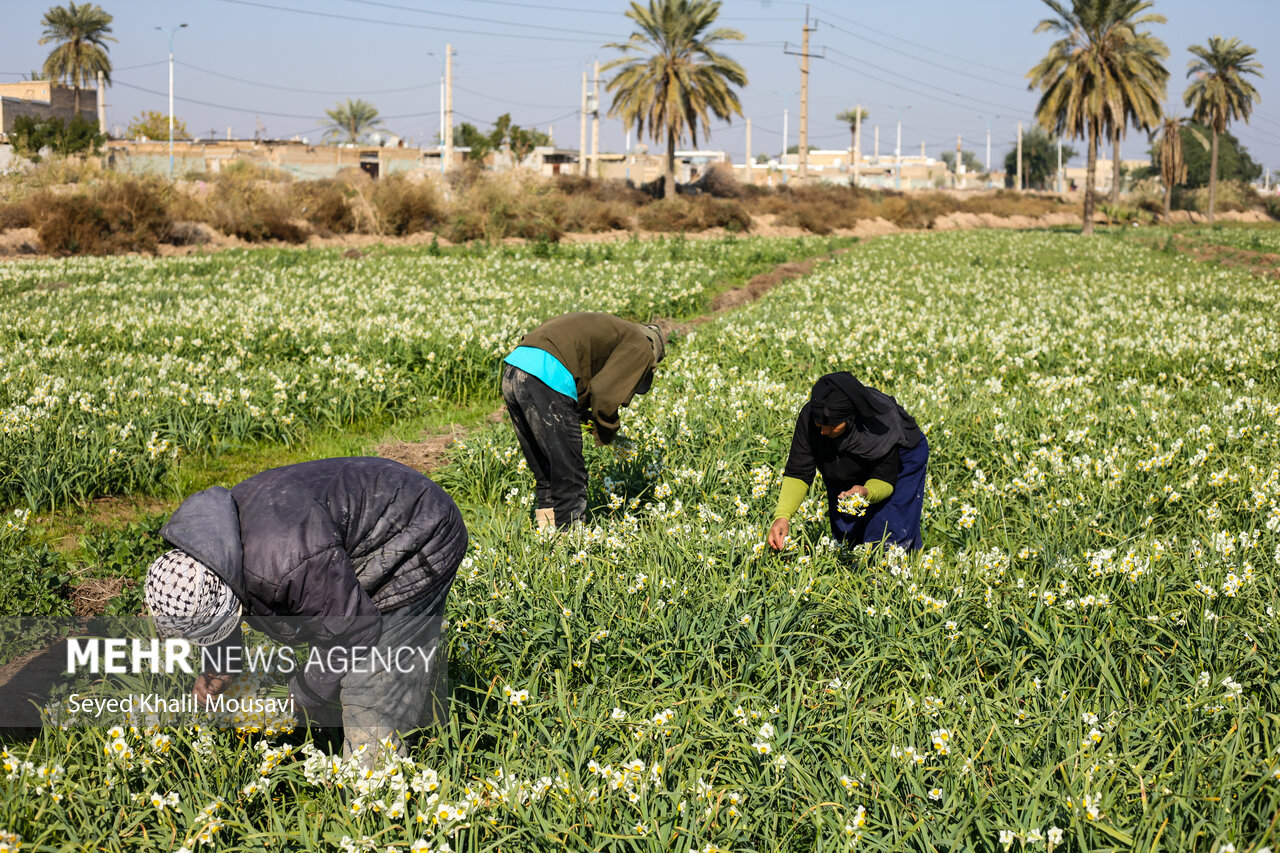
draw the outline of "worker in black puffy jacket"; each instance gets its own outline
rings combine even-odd
[[[314,714],[332,702],[340,702],[347,756],[365,747],[365,761],[375,760],[378,742],[390,737],[403,752],[397,733],[420,725],[429,699],[431,716],[439,723],[445,715],[447,652],[440,639],[445,600],[468,543],[467,531],[455,502],[435,482],[398,462],[374,457],[318,460],[267,470],[229,489],[213,487],[186,498],[160,532],[174,548],[149,567],[144,596],[160,633],[207,646],[239,645],[242,621],[289,646],[311,643],[307,657],[296,656],[298,667],[289,685],[294,705]],[[234,672],[204,671],[193,688],[198,700],[222,692],[234,680]],[[205,660],[230,660],[222,655],[204,655]]]

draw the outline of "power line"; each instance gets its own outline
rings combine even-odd
[[[486,23],[493,23],[492,18],[481,18],[429,9],[424,9],[373,0],[345,0],[345,2],[362,5],[372,6],[456,19]],[[584,35],[594,35],[606,38],[614,37],[614,33],[602,33],[527,23],[521,22],[518,26],[525,29],[531,29],[573,33]]]
[[[882,79],[853,67],[840,63],[832,59],[828,59],[834,64],[847,70],[862,74],[873,80],[937,101],[951,104],[953,102],[927,92],[922,92],[889,80]],[[996,107],[1007,113],[1015,114],[1024,112],[1022,110],[972,97],[956,92],[938,89],[944,94],[981,104]],[[832,52],[848,58],[889,74],[894,74],[895,72],[858,59],[831,47]],[[901,79],[920,85],[929,86],[925,82],[898,75]]]
[[[905,39],[891,33],[873,28],[860,21],[855,21],[847,17],[834,12],[826,11],[819,7],[815,7],[819,13],[825,13],[845,21],[853,26],[859,26],[866,30],[942,56],[968,63],[1006,74],[1014,73],[1006,69],[997,67],[932,48],[928,46]]]
[[[1020,91],[1026,91],[1026,86],[1017,86],[952,67],[897,49],[888,45],[880,44],[879,46],[912,59],[934,66],[953,73],[965,75],[984,82]],[[829,22],[825,22],[830,27],[858,39],[874,44],[878,43]]]
[[[296,14],[370,24],[377,24],[403,28],[419,29],[434,32],[447,32],[505,38],[528,39],[528,34],[491,32],[382,20],[278,6],[251,0],[217,0],[220,2],[268,9]],[[549,36],[542,36],[541,40],[596,44],[594,40]]]
[[[192,98],[174,95],[176,101],[246,114],[264,115],[274,117],[298,119],[316,119],[316,115],[305,115],[281,113],[272,111],[253,109],[242,106],[234,106],[210,102]],[[166,92],[154,90],[120,81],[115,81],[115,85],[157,96],[167,96]],[[440,115],[438,110],[418,113],[390,116],[379,116],[385,120],[427,117]]]
[[[333,96],[347,96],[392,94],[436,88],[439,84],[435,82],[416,86],[385,90],[342,92],[336,92],[299,88],[269,84],[241,78],[193,65],[176,59],[175,64],[213,76],[267,89],[300,93]]]

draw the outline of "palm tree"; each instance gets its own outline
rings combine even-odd
[[[1128,116],[1159,116],[1159,103],[1167,73],[1159,64],[1153,38],[1134,29],[1141,24],[1164,21],[1162,15],[1137,15],[1151,6],[1151,0],[1073,0],[1070,10],[1059,0],[1043,0],[1058,17],[1041,20],[1035,32],[1052,31],[1060,35],[1044,59],[1029,71],[1030,87],[1043,90],[1035,113],[1039,122],[1049,133],[1087,139],[1087,170],[1082,229],[1082,234],[1092,234],[1098,145],[1106,130],[1125,124]]]
[[[331,110],[326,110],[329,121],[320,123],[328,128],[323,136],[327,140],[342,137],[347,142],[357,145],[364,136],[376,127],[382,124],[382,120],[378,115],[378,110],[372,105],[360,99],[348,99]]]
[[[1113,159],[1112,204],[1118,204],[1121,184],[1120,141],[1127,125],[1132,124],[1137,128],[1152,132],[1163,115],[1161,103],[1164,99],[1169,73],[1160,61],[1170,56],[1166,43],[1146,32],[1138,32],[1132,28],[1141,23],[1163,23],[1166,19],[1162,15],[1150,14],[1130,23],[1128,33],[1121,27],[1116,31],[1129,41],[1125,49],[1128,85],[1121,90],[1122,104],[1120,118],[1112,126]]]
[[[70,2],[68,6],[52,6],[41,19],[44,31],[38,43],[59,42],[43,63],[43,74],[49,81],[67,79],[74,88],[74,106],[76,115],[80,114],[80,88],[101,73],[105,82],[109,83],[112,67],[104,42],[117,40],[109,35],[114,17],[95,4]]]
[[[1162,123],[1158,154],[1161,177],[1165,190],[1163,219],[1168,221],[1171,211],[1171,201],[1174,187],[1186,181],[1187,169],[1183,152],[1182,135],[1183,118],[1166,117]]]
[[[1261,78],[1261,63],[1254,59],[1255,49],[1240,43],[1239,39],[1211,36],[1206,46],[1193,45],[1188,49],[1196,58],[1188,63],[1188,76],[1195,78],[1184,94],[1184,103],[1193,109],[1193,119],[1211,129],[1211,146],[1208,219],[1214,221],[1217,180],[1219,137],[1231,119],[1241,119],[1247,123],[1255,100],[1259,99],[1259,93],[1242,75],[1254,74]]]
[[[744,39],[742,32],[727,28],[710,29],[722,5],[714,0],[650,0],[647,9],[634,0],[625,14],[639,27],[626,42],[604,45],[627,54],[606,64],[602,70],[620,69],[605,87],[615,95],[608,115],[621,116],[625,124],[634,126],[640,136],[647,132],[657,142],[665,139],[667,148],[664,176],[664,197],[674,197],[674,159],[677,142],[688,135],[696,147],[699,126],[710,129],[709,113],[728,122],[734,114],[742,115],[740,101],[731,86],[746,86],[748,76],[738,63],[714,49],[719,42]]]
[[[859,147],[859,141],[857,137],[861,122],[867,119],[869,115],[868,111],[860,107],[851,107],[838,113],[836,117],[838,121],[849,123],[851,134],[851,153]],[[856,154],[851,154],[851,165],[853,156],[860,156],[860,151]]]

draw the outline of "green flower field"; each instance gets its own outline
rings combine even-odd
[[[63,716],[36,735],[9,734],[0,770],[0,849],[494,851],[571,849],[717,851],[906,850],[954,851],[1269,850],[1280,845],[1280,595],[1280,290],[1275,281],[1193,260],[1121,234],[957,232],[891,236],[857,244],[745,306],[678,334],[650,392],[626,410],[618,442],[588,451],[592,507],[587,526],[556,538],[531,531],[532,483],[509,424],[483,424],[455,443],[450,464],[432,474],[461,505],[473,542],[449,597],[450,722],[368,774],[329,754],[330,744],[272,718],[176,729],[139,716],[109,730]],[[789,258],[826,252],[826,242],[739,240],[466,250],[388,249],[353,260],[335,253],[253,252],[163,260],[139,258],[28,262],[0,267],[0,561],[27,571],[52,559],[33,517],[102,494],[158,491],[189,460],[365,421],[405,417],[424,404],[496,398],[497,362],[533,324],[566,310],[605,310],[638,320],[701,314],[716,286]],[[896,397],[927,433],[931,448],[922,552],[880,554],[834,546],[816,487],[793,524],[790,548],[776,555],[764,543],[797,412],[817,376],[841,369]],[[113,534],[112,546],[144,566],[160,547],[146,523]]]

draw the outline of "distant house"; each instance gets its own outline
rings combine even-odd
[[[12,129],[14,120],[21,116],[28,116],[39,119],[58,118],[68,122],[75,114],[75,89],[52,81],[33,80],[14,83],[0,84],[0,132],[7,136]],[[101,121],[98,112],[98,94],[96,88],[83,88],[79,90],[80,100],[80,113],[85,119]]]

